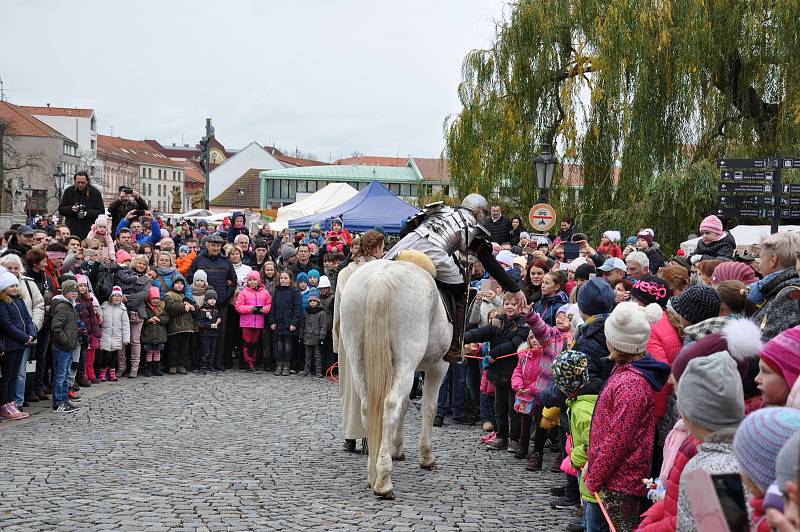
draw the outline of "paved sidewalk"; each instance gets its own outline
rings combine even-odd
[[[32,404],[28,420],[0,423],[0,446],[4,450],[3,471],[0,475],[0,526],[5,530],[360,530],[562,530],[572,512],[550,510],[548,489],[560,482],[559,474],[525,472],[524,462],[505,452],[491,453],[479,445],[480,428],[449,424],[434,430],[434,450],[439,468],[431,472],[419,469],[417,443],[420,415],[412,405],[406,422],[406,462],[396,463],[393,478],[398,500],[382,502],[373,496],[366,483],[366,457],[342,452],[337,384],[310,377],[275,377],[271,374],[228,371],[222,374],[126,379],[82,389],[81,411],[71,415],[52,414],[49,403]],[[546,452],[546,469],[555,455]]]

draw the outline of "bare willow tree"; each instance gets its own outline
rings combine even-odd
[[[25,152],[18,149],[15,139],[13,129],[6,122],[0,122],[0,135],[2,135],[2,169],[0,176],[0,212],[5,212],[11,208],[11,192],[13,175],[18,176],[24,174],[30,176],[43,169],[44,153],[40,151],[34,152]]]
[[[581,164],[584,187],[580,205],[571,205],[566,195],[553,194],[561,212],[578,212],[582,228],[596,234],[610,226],[631,231],[641,224],[660,225],[662,239],[674,243],[687,234],[716,203],[714,158],[733,155],[762,156],[781,151],[790,153],[800,142],[800,0],[521,0],[510,4],[506,19],[497,24],[495,40],[489,49],[472,51],[463,62],[463,80],[458,89],[463,111],[445,121],[446,157],[450,160],[452,177],[461,194],[474,191],[490,194],[503,185],[519,191],[511,203],[521,211],[537,198],[532,162],[542,141],[556,145],[562,161]],[[620,166],[618,182],[613,181],[614,166]]]

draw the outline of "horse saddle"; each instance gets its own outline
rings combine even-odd
[[[438,291],[445,309],[448,321],[452,324],[454,324],[454,320],[456,301],[455,297],[450,293],[442,289],[438,289]]]

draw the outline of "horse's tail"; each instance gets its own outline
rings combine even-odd
[[[390,321],[390,310],[392,306],[391,294],[396,293],[396,280],[388,270],[378,270],[373,278],[366,297],[365,312],[363,354],[365,362],[367,393],[367,433],[369,453],[369,468],[371,481],[376,482],[376,468],[382,437],[385,398],[393,380],[393,355],[390,335],[392,328]]]

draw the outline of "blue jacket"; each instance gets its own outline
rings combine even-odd
[[[172,287],[176,279],[183,279],[184,283],[184,288],[183,295],[189,298],[193,297],[191,285],[177,269],[170,267],[168,272],[160,268],[155,269],[157,276],[153,281],[153,285],[159,288],[162,298]]]
[[[237,235],[243,234],[249,236],[249,231],[246,227],[238,228],[232,226],[227,229],[225,237],[228,243],[233,243]]]
[[[275,324],[277,327],[275,332],[280,334],[299,335],[303,312],[301,291],[294,287],[290,287],[276,286],[272,300],[272,307],[268,317],[270,325]],[[289,331],[290,324],[295,326],[295,331]]]
[[[206,272],[209,284],[217,294],[217,309],[223,309],[228,304],[228,300],[233,294],[236,288],[237,280],[237,276],[232,264],[225,254],[221,253],[213,257],[209,256],[206,250],[202,250],[190,267],[189,276],[189,283],[193,282],[193,277],[196,271],[201,269]],[[230,286],[227,281],[231,282]]]
[[[150,243],[155,246],[157,244],[161,241],[162,237],[160,225],[156,219],[151,220],[151,236],[146,236],[142,233],[136,235],[136,240],[139,245],[146,243]],[[124,228],[128,228],[130,224],[127,219],[122,219],[115,230],[115,235],[119,235],[120,231]]]
[[[5,341],[7,351],[25,350],[25,345],[30,336],[36,337],[37,333],[36,328],[22,298],[17,296],[7,301],[0,299],[0,330],[6,338]]]
[[[313,295],[320,296],[319,289],[315,287],[309,286],[306,290],[302,292],[302,297],[303,307],[304,311],[309,309],[309,303],[308,305],[309,298]]]

